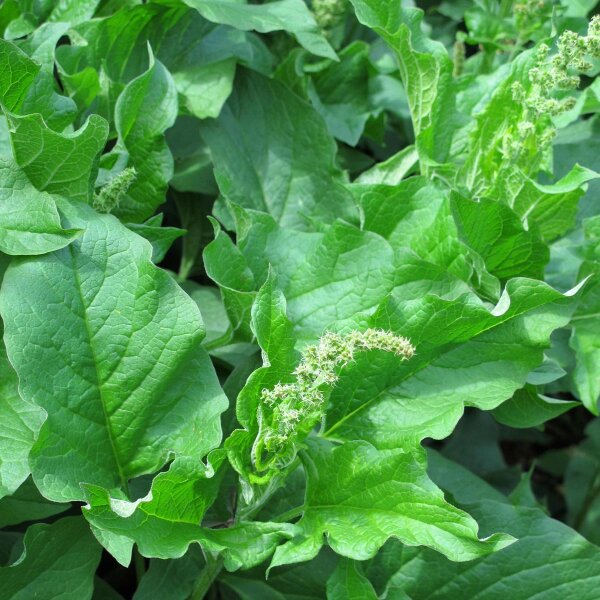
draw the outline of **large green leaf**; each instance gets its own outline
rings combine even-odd
[[[453,563],[426,549],[419,550],[389,545],[367,571],[378,592],[391,599],[436,600],[458,597],[497,600],[505,598],[508,588],[512,597],[521,600],[536,598],[556,600],[572,597],[588,600],[596,599],[600,575],[598,568],[600,550],[567,526],[550,518],[539,508],[514,506],[502,495],[462,467],[440,457],[431,456],[434,467],[433,478],[466,506],[467,510],[475,515],[486,531],[500,527],[519,538],[516,543],[502,551],[468,563]]]
[[[349,442],[337,447],[323,441],[310,443],[304,462],[308,481],[303,515],[298,524],[303,533],[276,550],[271,566],[313,559],[320,549],[325,535],[328,543],[338,554],[357,560],[371,559],[390,537],[396,537],[406,544],[428,546],[457,561],[467,561],[500,549],[512,543],[513,537],[497,534],[480,541],[477,535],[477,524],[470,516],[445,501],[442,491],[426,476],[426,462],[420,452],[406,452],[402,450],[378,450],[367,442]]]
[[[337,217],[355,220],[356,210],[349,194],[342,184],[342,175],[335,163],[335,145],[321,117],[311,106],[288,90],[283,84],[246,71],[240,71],[236,78],[235,90],[217,120],[204,122],[201,132],[210,148],[215,167],[215,174],[222,194],[230,200],[244,207],[267,211],[282,225],[306,229],[310,218],[319,218],[328,222]]]
[[[64,203],[60,206],[69,225],[87,228],[75,245],[40,258],[15,260],[6,272],[0,300],[8,355],[18,374],[23,398],[42,407],[48,414],[30,458],[34,480],[45,496],[58,501],[84,498],[80,482],[125,489],[129,478],[161,468],[171,451],[199,458],[220,442],[219,414],[226,408],[224,398],[208,357],[200,345],[204,332],[198,306],[176,285],[169,275],[151,264],[151,245],[109,215],[100,216],[87,206]]]
[[[531,370],[542,363],[544,347],[549,346],[549,337],[553,330],[566,324],[573,309],[572,295],[564,296],[540,281],[513,278],[507,285],[501,299],[495,307],[488,307],[471,294],[447,301],[434,294],[415,299],[406,299],[396,291],[385,301],[371,320],[369,324],[397,332],[409,338],[416,349],[416,356],[400,365],[393,357],[376,353],[362,355],[345,369],[331,396],[325,435],[334,439],[365,439],[380,447],[393,448],[429,437],[440,439],[450,434],[463,412],[465,405],[491,411],[524,385]]]
[[[61,598],[65,600],[88,600],[92,597],[94,573],[100,560],[101,548],[95,541],[82,517],[70,517],[56,522],[50,525],[45,524],[33,525],[27,531],[23,540],[24,547],[22,555],[9,566],[0,567],[0,600],[20,600]]]
[[[0,251],[12,255],[30,255],[43,254],[67,246],[80,234],[80,230],[63,228],[57,206],[58,197],[36,190],[24,173],[18,167],[11,158],[0,157]]]

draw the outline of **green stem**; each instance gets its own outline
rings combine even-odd
[[[600,495],[600,483],[599,476],[596,476],[594,483],[596,485],[592,485],[585,499],[581,509],[577,516],[573,526],[575,530],[579,531],[584,523],[588,513],[595,501]]]
[[[300,506],[296,507],[285,512],[272,519],[275,522],[285,522],[295,518],[301,515],[305,509],[305,505]]]
[[[133,559],[136,578],[136,581],[139,585],[146,571],[145,559],[140,553],[136,545],[133,550]]]
[[[223,560],[220,556],[216,556],[206,553],[206,565],[200,574],[194,585],[190,600],[202,600],[206,596],[223,567]]]

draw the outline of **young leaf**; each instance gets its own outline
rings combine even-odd
[[[115,108],[115,123],[119,138],[117,152],[125,152],[128,156],[128,165],[136,169],[137,177],[129,189],[123,202],[115,209],[115,213],[123,220],[135,222],[144,220],[153,214],[156,208],[164,202],[168,182],[173,174],[173,160],[163,135],[165,130],[172,126],[175,121],[178,110],[177,90],[171,75],[165,67],[150,54],[150,64],[147,71],[129,83],[120,95]]]

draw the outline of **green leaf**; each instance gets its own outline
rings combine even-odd
[[[338,564],[335,570],[327,582],[327,600],[376,600],[377,596],[371,584],[359,570],[356,562],[346,559],[341,559]]]
[[[91,202],[98,169],[99,156],[104,147],[108,133],[108,123],[101,117],[93,114],[78,131],[72,134],[58,134],[47,127],[41,115],[35,114],[22,117],[15,115],[9,115],[10,136],[16,162],[38,190],[57,194],[70,199]]]
[[[336,58],[335,52],[320,31],[310,11],[302,0],[277,0],[262,5],[248,4],[234,0],[183,0],[186,4],[198,10],[203,17],[212,22],[224,24],[244,30],[253,30],[263,33],[283,30],[292,33],[301,45],[314,54],[328,58]]]
[[[446,502],[442,492],[427,476],[424,457],[418,451],[380,450],[365,442],[351,442],[335,447],[325,441],[309,442],[309,450],[303,460],[308,477],[306,497],[302,518],[297,524],[303,533],[277,549],[270,567],[313,558],[321,548],[324,534],[332,549],[343,556],[357,560],[372,558],[390,536],[397,538],[407,545],[426,545],[444,554],[452,560],[467,561],[500,549],[515,541],[512,537],[498,533],[485,539],[478,539],[476,522],[468,515]]]
[[[600,271],[600,217],[593,217],[584,221],[583,227],[586,240],[584,246],[584,259],[579,272],[579,278],[591,276],[587,284],[572,321],[572,333],[570,344],[574,351],[577,359],[573,375],[577,394],[586,407],[594,414],[598,415],[600,410],[600,329],[598,317],[600,313],[600,283],[597,278]]]
[[[126,487],[129,478],[160,469],[171,452],[200,457],[220,442],[219,414],[225,409],[225,401],[208,358],[200,344],[204,331],[197,305],[172,281],[171,277],[151,264],[151,245],[119,223],[112,215],[99,215],[85,205],[60,204],[69,225],[87,228],[75,245],[37,259],[13,261],[6,273],[0,299],[8,355],[18,374],[23,398],[41,406],[48,414],[30,458],[34,481],[46,497],[58,501],[83,499],[80,481],[111,488]]]
[[[30,472],[28,463],[29,453],[44,419],[44,414],[37,406],[21,399],[18,392],[18,383],[17,376],[7,359],[5,348],[1,344],[0,349],[0,499],[13,493],[25,480]]]
[[[127,165],[135,168],[138,175],[115,212],[122,220],[142,221],[152,215],[157,207],[164,202],[168,183],[173,174],[173,159],[164,137],[164,131],[174,124],[178,111],[177,90],[169,71],[150,53],[150,65],[147,71],[129,83],[120,95],[115,108],[115,123],[119,138],[117,152],[124,152],[128,156]]]
[[[544,269],[550,258],[549,250],[540,235],[535,222],[527,229],[513,209],[502,203],[485,198],[475,202],[454,194],[452,205],[453,210],[461,236],[467,244],[477,252],[484,259],[487,269],[498,278],[503,279],[519,276],[543,279]]]
[[[84,520],[79,517],[69,517],[48,525],[44,524],[34,525],[28,528],[23,541],[24,547],[23,553],[13,564],[0,568],[0,576],[2,583],[0,590],[0,600],[28,600],[32,598],[64,598],[64,600],[85,600],[91,598],[93,590],[93,576],[100,560],[101,548],[94,540]]]
[[[158,597],[173,600],[187,600],[192,593],[196,579],[204,563],[202,552],[198,547],[191,547],[187,553],[181,558],[176,560],[151,560],[149,568],[142,578],[132,600],[154,600]]]
[[[312,107],[288,90],[282,83],[245,71],[240,71],[237,76],[235,90],[217,120],[204,122],[200,132],[210,148],[215,167],[215,174],[221,193],[230,200],[244,207],[267,211],[284,226],[306,229],[310,218],[319,218],[327,222],[338,217],[356,221],[356,210],[349,193],[344,187],[341,173],[335,164],[335,145],[322,119]]]
[[[282,540],[291,538],[296,531],[294,526],[286,523],[241,522],[228,528],[212,529],[200,527],[199,523],[205,510],[214,499],[218,488],[219,480],[211,483],[205,476],[203,482],[197,475],[194,480],[188,481],[184,470],[179,470],[180,465],[174,464],[168,472],[158,476],[155,480],[152,492],[146,497],[134,502],[128,502],[113,498],[104,490],[96,486],[85,485],[88,505],[84,509],[84,514],[99,542],[122,564],[127,566],[131,558],[132,547],[135,542],[143,556],[165,559],[179,558],[185,554],[192,543],[198,543],[206,550],[223,554],[225,566],[228,570],[255,566],[271,555],[275,548]],[[173,486],[173,477],[180,478],[179,485]],[[178,493],[178,489],[186,490],[183,496]]]
[[[175,240],[186,234],[185,230],[174,227],[162,227],[163,214],[157,214],[141,224],[132,223],[127,225],[128,228],[146,239],[151,243],[153,248],[152,261],[156,264],[161,262]]]
[[[0,38],[0,102],[5,109],[11,112],[18,110],[25,98],[26,93],[39,71],[41,67],[30,59],[26,54],[13,44]]]
[[[41,65],[39,72],[26,92],[24,100],[17,112],[21,115],[40,114],[48,126],[55,131],[62,131],[74,121],[76,114],[76,105],[72,99],[63,95],[54,76],[54,63],[56,45],[68,29],[68,25],[64,23],[47,23],[35,31],[26,39],[18,42],[21,49],[27,53],[34,62]]]
[[[521,217],[525,224],[535,224],[545,240],[549,242],[566,233],[575,226],[578,203],[580,199],[585,193],[586,189],[585,183],[600,177],[597,173],[576,164],[570,172],[557,182],[550,185],[543,185],[530,181],[526,181],[514,201],[514,209]]]
[[[447,160],[452,140],[453,130],[457,128],[458,120],[456,111],[452,75],[453,65],[443,44],[426,37],[422,29],[423,10],[413,8],[403,8],[394,0],[351,0],[358,20],[381,36],[394,52],[408,99],[414,131],[421,160],[425,165],[430,160],[442,163]]]
[[[263,366],[255,370],[248,378],[237,399],[236,408],[237,421],[246,429],[235,431],[225,445],[231,465],[242,475],[247,478],[252,466],[248,464],[249,452],[258,431],[257,417],[258,399],[263,388],[269,388],[280,382],[288,380],[298,360],[298,354],[294,349],[296,339],[293,332],[293,327],[287,316],[287,302],[281,290],[277,288],[274,273],[270,270],[267,279],[259,291],[252,306],[251,321],[252,329],[263,353]]]
[[[0,251],[10,255],[30,255],[43,254],[67,246],[81,233],[78,229],[63,229],[56,203],[60,198],[35,189],[26,176],[10,158],[0,157]]]
[[[325,435],[333,439],[361,439],[369,441],[379,448],[391,448],[415,443],[427,437],[442,439],[450,434],[463,412],[465,405],[489,411],[512,397],[513,393],[524,385],[531,370],[543,362],[543,348],[549,346],[549,337],[553,330],[566,324],[573,309],[573,290],[566,297],[539,281],[523,279],[510,280],[498,304],[492,309],[469,294],[453,300],[445,300],[433,294],[412,300],[404,299],[401,294],[393,293],[382,305],[370,321],[370,325],[394,331],[408,338],[416,348],[416,356],[399,365],[391,357],[374,353],[361,356],[346,368],[331,396]]]
[[[383,565],[390,565],[389,578],[383,576],[382,568],[374,571],[371,579],[380,593],[387,589],[388,598],[401,591],[414,600],[443,600],[447,598],[460,597],[500,600],[506,597],[507,588],[515,600],[529,600],[537,597],[552,600],[559,600],[572,595],[583,600],[595,600],[600,579],[597,568],[600,550],[564,524],[550,518],[537,508],[512,506],[506,499],[487,484],[455,463],[432,455],[431,462],[436,465],[432,478],[467,505],[468,510],[476,516],[486,531],[500,527],[519,538],[517,542],[502,551],[469,563],[453,563],[426,549],[416,550],[390,546]]]
[[[24,522],[42,520],[68,510],[72,506],[69,504],[51,502],[43,498],[29,477],[11,496],[6,496],[0,500],[0,528],[18,525]]]
[[[559,400],[539,394],[534,386],[529,385],[516,392],[512,398],[495,409],[493,413],[496,420],[505,425],[515,428],[525,428],[536,427],[547,421],[557,417],[580,404],[578,402]]]
[[[568,523],[582,534],[591,542],[597,545],[600,540],[600,536],[598,526],[600,521],[600,420],[596,418],[586,426],[586,439],[570,453],[570,459],[565,474],[565,495],[568,511]]]
[[[418,161],[418,154],[415,147],[411,145],[405,148],[384,161],[375,165],[363,173],[356,179],[356,183],[365,184],[382,184],[392,186],[397,185],[403,180],[405,176],[411,173]]]
[[[98,79],[98,73],[105,73],[109,81],[108,100],[126,84],[148,68],[147,42],[151,45],[156,56],[172,75],[180,97],[181,107],[199,118],[216,117],[232,89],[236,61],[240,60],[262,71],[269,70],[271,58],[268,51],[255,35],[212,23],[204,19],[197,11],[177,3],[161,5],[156,2],[120,9],[106,19],[89,21],[78,26],[73,30],[78,34],[73,46],[61,46],[57,52],[60,70],[67,78],[67,84],[72,86],[71,93],[76,93],[79,79],[90,78],[92,82]],[[99,87],[83,104],[91,102],[100,92]]]
[[[311,75],[308,87],[308,95],[313,105],[323,117],[331,134],[337,139],[354,147],[358,143],[371,112],[369,101],[369,46],[363,42],[354,42],[340,52],[340,62],[334,62],[326,68]]]

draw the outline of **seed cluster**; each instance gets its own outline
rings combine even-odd
[[[93,201],[93,206],[98,212],[109,213],[115,208],[119,206],[119,204],[135,180],[137,175],[136,168],[130,167],[125,169],[105,185],[102,188],[99,194],[95,195]]]
[[[284,446],[300,432],[309,430],[322,418],[325,402],[324,388],[334,386],[339,380],[338,370],[354,360],[355,355],[360,351],[379,350],[392,353],[404,360],[411,358],[415,351],[409,340],[385,330],[377,329],[369,329],[363,332],[354,331],[346,335],[328,332],[321,337],[318,344],[307,346],[302,354],[301,362],[294,372],[296,379],[294,383],[286,384],[278,383],[271,389],[263,389],[261,395],[262,404],[268,408],[271,414],[270,422],[263,429],[264,448],[270,452],[276,452]]]
[[[571,96],[561,100],[554,97],[555,92],[576,90],[580,84],[579,73],[589,71],[593,66],[587,57],[600,58],[600,17],[596,16],[590,22],[587,36],[581,36],[571,31],[564,32],[559,38],[556,53],[551,57],[549,45],[541,44],[536,52],[536,65],[528,71],[531,86],[527,90],[519,81],[512,84],[513,99],[523,107],[524,117],[517,125],[516,135],[507,135],[504,140],[503,155],[514,160],[519,157],[524,141],[536,136],[536,145],[540,150],[550,146],[556,132],[552,126],[546,126],[540,131],[538,125],[543,117],[559,115],[573,108],[576,102],[575,98]]]
[[[312,5],[312,10],[315,16],[315,19],[320,28],[326,31],[334,28],[342,21],[348,9],[348,0],[313,0]]]

